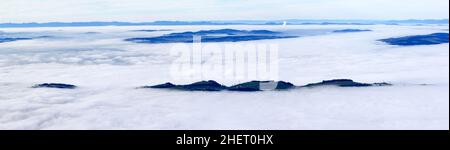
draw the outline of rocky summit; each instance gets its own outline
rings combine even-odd
[[[314,87],[331,86],[346,87],[361,87],[378,86],[388,86],[392,84],[386,83],[371,83],[373,84],[366,83],[362,83],[356,82],[352,80],[348,79],[335,79],[333,80],[327,80],[317,83],[308,84],[304,86],[300,86],[303,87],[307,87],[311,88]]]
[[[220,84],[215,81],[209,80],[211,81],[202,81],[190,84],[184,85],[177,85],[170,83],[170,82],[158,85],[152,86],[145,86],[141,88],[167,89],[171,89],[187,91],[218,91],[225,90],[227,87]]]
[[[44,84],[39,84],[32,87],[33,88],[51,88],[66,89],[74,89],[77,87],[74,85],[69,84],[55,83],[42,83]]]
[[[228,87],[218,83],[218,82],[212,80],[208,81],[202,81],[190,84],[184,85],[176,85],[171,83],[167,83],[151,86],[145,86],[141,88],[165,89],[169,89],[187,91],[220,91],[224,90],[233,91],[247,92],[262,91],[276,91],[293,89],[298,88],[310,88],[327,86],[348,87],[359,87],[382,86],[391,86],[391,84],[383,82],[379,83],[361,83],[348,79],[335,79],[333,80],[327,80],[317,83],[308,84],[303,86],[296,86],[290,82],[280,81],[253,81],[242,83]]]
[[[274,90],[285,90],[295,88],[295,87],[296,86],[291,83],[282,81],[274,82],[276,81],[250,81],[252,82],[248,82],[232,86],[228,88],[228,90],[233,91],[255,91]]]
[[[432,33],[434,34],[423,35],[419,35],[409,36],[394,38],[382,39],[378,41],[381,41],[387,43],[391,45],[406,46],[425,45],[433,45],[438,44],[449,43],[449,34],[447,33]]]

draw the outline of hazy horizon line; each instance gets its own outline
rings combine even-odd
[[[388,21],[440,21],[449,20],[449,18],[445,18],[423,19],[411,18],[409,19],[249,19],[227,20],[165,20],[143,21],[122,21],[118,20],[112,21],[92,20],[80,21],[58,21],[38,22],[34,21],[26,22],[0,22],[0,24],[19,24],[36,23],[40,24],[49,23],[89,23],[96,22],[111,23],[115,22],[120,23],[145,23],[166,22],[218,22],[249,21],[259,22],[270,21],[375,21],[379,22]]]

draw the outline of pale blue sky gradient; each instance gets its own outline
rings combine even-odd
[[[196,20],[267,20],[290,19],[363,19],[372,20],[395,19],[449,19],[449,0],[1,0],[0,5],[0,23],[11,22],[57,22],[98,21],[117,21],[146,22],[160,20],[181,20],[185,21]]]

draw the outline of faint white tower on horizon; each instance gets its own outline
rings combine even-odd
[[[287,25],[287,21],[284,21],[283,24],[283,26],[286,26]]]

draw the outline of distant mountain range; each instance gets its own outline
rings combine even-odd
[[[296,38],[297,36],[284,35],[280,32],[276,32],[267,30],[248,30],[250,31],[245,30],[225,29],[219,30],[203,30],[196,32],[190,32],[172,33],[164,35],[157,37],[143,37],[126,39],[125,41],[140,43],[153,43],[151,44],[160,43],[194,43],[193,36],[202,36],[201,42],[230,42],[249,41],[260,40],[277,39],[292,38]]]
[[[418,20],[414,19],[406,20],[312,20],[292,19],[287,20],[246,20],[224,21],[166,21],[144,22],[135,23],[131,22],[59,22],[37,23],[0,23],[0,28],[30,27],[74,27],[97,26],[139,26],[172,25],[282,25],[285,23],[288,25],[353,25],[362,25],[385,24],[393,25],[400,24],[411,24],[415,25],[438,24],[449,24],[449,19],[438,19]]]

